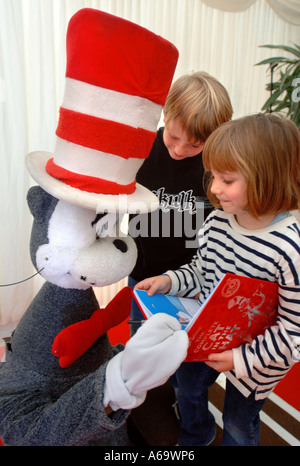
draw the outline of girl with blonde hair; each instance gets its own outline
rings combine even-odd
[[[206,141],[203,152],[203,162],[208,180],[208,197],[216,209],[209,215],[199,233],[199,249],[191,262],[175,270],[169,270],[163,275],[149,278],[139,283],[136,288],[147,290],[150,295],[155,292],[192,297],[198,296],[201,304],[218,282],[223,274],[228,272],[278,283],[278,316],[276,324],[268,328],[251,342],[221,353],[209,355],[208,361],[182,364],[176,374],[178,385],[178,400],[181,417],[180,445],[206,445],[213,439],[215,431],[214,418],[208,410],[208,386],[214,382],[220,372],[225,372],[227,380],[223,416],[223,445],[258,445],[260,432],[259,413],[267,397],[277,384],[300,358],[300,224],[290,211],[300,208],[300,131],[293,122],[271,115],[258,114],[227,122],[215,130]]]

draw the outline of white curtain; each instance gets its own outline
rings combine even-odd
[[[300,4],[299,0],[266,0],[267,2],[280,17],[284,20],[288,22],[296,25],[300,25]],[[219,9],[223,11],[239,12],[245,10],[258,0],[203,0],[203,3],[213,8]]]
[[[25,168],[24,160],[26,153],[35,150],[53,151],[58,113],[64,89],[65,57],[65,35],[69,19],[79,8],[88,7],[100,9],[135,22],[161,35],[175,44],[180,54],[175,79],[185,73],[198,70],[205,70],[218,78],[228,89],[234,108],[234,117],[259,111],[267,97],[265,85],[269,78],[264,67],[256,67],[255,63],[277,52],[273,50],[258,47],[264,44],[300,44],[299,0],[291,0],[0,0],[0,212],[1,218],[0,241],[0,285],[16,282],[32,275],[35,271],[31,263],[29,251],[29,242],[32,219],[26,203],[26,194],[32,182]],[[0,337],[8,336],[19,320],[43,281],[39,277],[14,286],[0,287]],[[103,306],[126,281],[96,292]]]

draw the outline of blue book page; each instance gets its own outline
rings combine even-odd
[[[198,310],[199,306],[195,300],[193,308],[188,308],[182,303],[188,299],[184,299],[174,296],[170,296],[162,294],[155,294],[149,298],[146,291],[138,290],[134,290],[135,294],[138,299],[140,304],[144,310],[145,314],[149,317],[154,314],[161,313],[165,313],[174,317],[182,324],[182,328],[184,329],[191,319],[196,311]]]

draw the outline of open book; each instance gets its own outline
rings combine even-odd
[[[263,334],[266,328],[275,324],[277,316],[278,296],[278,287],[277,283],[226,273],[201,306],[195,298],[184,298],[156,293],[149,298],[146,291],[135,289],[133,293],[135,299],[146,319],[156,313],[166,313],[177,318],[189,335],[189,347],[186,361],[198,361],[205,360],[208,354],[221,352],[239,346],[244,343],[251,342],[258,334]]]

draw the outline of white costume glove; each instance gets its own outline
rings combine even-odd
[[[111,359],[106,370],[106,381],[104,395],[104,406],[109,405],[114,410],[121,409],[132,409],[142,404],[145,399],[148,390],[164,384],[186,358],[188,346],[188,337],[186,332],[181,330],[181,326],[177,319],[166,314],[161,313],[153,316],[145,322],[132,338],[127,343],[124,350]]]

